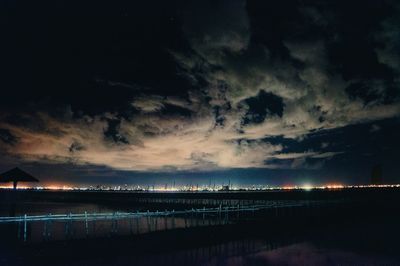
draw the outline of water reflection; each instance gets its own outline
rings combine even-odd
[[[157,266],[162,265],[166,266],[171,265],[189,265],[193,266],[202,265],[220,266],[245,265],[251,266],[256,265],[284,265],[288,266],[307,265],[307,266],[320,265],[399,265],[399,260],[395,257],[379,255],[373,255],[335,248],[328,248],[309,242],[291,243],[291,241],[286,242],[276,242],[263,239],[241,239],[243,240],[230,241],[218,244],[162,253],[134,255],[128,256],[116,256],[111,259],[97,258],[93,257],[84,261],[74,261],[74,265],[140,265]]]
[[[41,221],[29,222],[27,230],[28,234],[27,239],[28,242],[35,242],[52,241],[74,239],[109,237],[114,237],[128,235],[136,235],[150,233],[152,232],[204,226],[210,226],[224,224],[227,222],[216,217],[208,217],[204,218],[196,217],[137,217],[126,219],[118,219],[83,221]],[[14,236],[19,236],[22,241],[21,233],[23,225],[22,222],[14,226],[14,232],[19,231]]]
[[[127,219],[92,221],[77,221],[29,222],[27,230],[27,243],[21,241],[23,224],[0,224],[0,229],[2,249],[0,249],[0,264],[9,265],[19,256],[29,262],[35,260],[40,264],[44,262],[60,265],[203,265],[400,265],[398,241],[400,234],[397,229],[398,219],[381,218],[375,219],[376,215],[369,215],[367,219],[349,218],[354,209],[349,213],[337,215],[335,222],[330,223],[332,216],[322,222],[321,217],[301,220],[304,215],[294,217],[283,216],[271,222],[270,218],[258,221],[247,221],[244,225],[228,222],[217,215],[192,214],[183,216],[151,217],[136,217]],[[110,212],[127,211],[106,206],[87,204],[60,204],[56,203],[40,204],[29,203],[16,208],[16,215],[28,214],[59,213]],[[17,245],[10,246],[11,239],[18,239]],[[240,216],[230,215],[232,221]],[[22,246],[25,252],[18,252]]]
[[[98,204],[80,203],[72,203],[50,202],[29,202],[19,203],[14,202],[7,204],[0,204],[0,216],[23,216],[24,214],[31,215],[55,214],[76,213],[84,213],[85,211],[94,213],[107,212],[121,211],[124,209],[113,206],[113,207]]]
[[[361,254],[349,251],[337,249],[329,249],[321,247],[309,242],[303,242],[282,247],[272,250],[264,250],[248,255],[244,255],[225,258],[215,258],[208,262],[208,265],[288,265],[286,266],[295,265],[372,265],[399,265],[398,258],[377,255],[365,254],[366,253]]]
[[[22,221],[13,223],[4,223],[0,224],[0,231],[4,240],[13,241],[16,239],[23,242],[31,242],[35,243],[53,241],[78,239],[121,236],[146,234],[152,232],[204,226],[213,226],[217,225],[228,224],[233,217],[229,217],[228,213],[191,213],[167,216],[148,216],[142,217],[138,216],[127,218],[119,218],[117,213],[122,210],[119,208],[113,208],[95,204],[74,204],[52,203],[36,203],[25,203],[16,209],[15,216],[34,215],[48,215],[49,220],[31,221],[26,222]],[[97,220],[90,219],[80,220],[67,219],[61,220],[50,219],[51,215],[70,213],[87,213],[115,213],[105,219]],[[235,213],[235,218],[239,218],[239,213]],[[129,212],[134,212],[138,209],[133,209]],[[3,211],[7,209],[3,207]]]

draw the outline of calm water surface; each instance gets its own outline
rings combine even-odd
[[[248,236],[242,234],[235,239],[235,230],[213,243],[202,240],[214,237],[206,233],[199,238],[197,235],[187,237],[188,245],[175,243],[178,239],[171,238],[158,245],[165,248],[151,249],[152,243],[158,242],[157,234],[165,229],[172,230],[184,230],[188,227],[203,226],[221,226],[214,217],[190,217],[184,218],[180,217],[168,218],[161,217],[150,220],[146,218],[120,220],[116,231],[112,232],[113,225],[111,221],[89,222],[88,230],[91,238],[99,237],[113,239],[133,235],[132,242],[124,242],[123,248],[129,250],[129,245],[137,247],[141,243],[135,243],[135,235],[151,233],[152,237],[145,243],[150,247],[143,252],[135,251],[118,253],[114,257],[114,253],[79,256],[71,259],[67,256],[49,262],[46,256],[39,255],[40,250],[33,253],[34,260],[24,257],[18,249],[14,252],[0,251],[0,265],[150,265],[307,265],[400,265],[400,232],[397,220],[384,218],[371,221],[367,220],[361,225],[353,224],[349,218],[348,225],[337,225],[333,223],[326,227],[320,226],[316,231],[311,228],[295,228],[296,221],[292,220],[294,227],[276,225],[276,230],[269,228],[274,233],[270,238],[268,234],[258,235],[254,233]],[[5,216],[14,215],[63,214],[67,213],[136,211],[138,207],[125,207],[121,208],[96,204],[60,203],[35,202],[20,204],[13,206],[0,204],[0,215]],[[85,241],[86,231],[84,222],[73,222],[72,233],[66,237],[64,223],[53,222],[50,229],[42,222],[34,222],[28,226],[29,235],[28,240],[35,251],[35,243],[46,243],[51,245],[52,241],[56,241],[68,239],[83,239],[77,241]],[[3,244],[10,239],[16,239],[21,229],[20,225],[0,225]],[[46,230],[51,230],[51,236],[43,235]],[[253,228],[240,228],[245,232]],[[65,253],[73,252],[65,249]],[[171,249],[168,245],[176,246]],[[280,235],[280,231],[287,233]],[[342,217],[344,221],[348,217]]]

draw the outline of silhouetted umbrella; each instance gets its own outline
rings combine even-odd
[[[0,175],[0,182],[13,182],[13,186],[15,190],[18,182],[38,182],[40,181],[31,175],[16,167],[16,168],[10,170],[1,174]]]

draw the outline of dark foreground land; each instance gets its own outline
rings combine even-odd
[[[307,199],[312,200],[341,200],[337,203],[310,209],[306,208],[293,209],[278,214],[271,212],[261,212],[249,217],[244,217],[231,224],[188,228],[180,228],[173,230],[136,235],[122,235],[96,238],[92,237],[59,241],[44,241],[37,243],[24,243],[12,237],[10,228],[3,228],[0,243],[0,265],[400,265],[400,231],[397,227],[400,223],[400,192],[395,189],[367,189],[365,190],[311,191],[248,193],[190,193],[178,194],[146,193],[140,194],[118,193],[71,192],[42,192],[24,191],[16,196],[20,205],[47,200],[95,203],[101,202],[110,206],[123,202],[126,208],[134,208],[144,203],[149,207],[169,206],[174,207],[190,204],[202,199],[200,203],[205,204],[204,198],[213,204],[232,200],[253,201],[288,200],[295,201]],[[178,202],[168,200],[172,198],[179,199],[188,198],[197,201]],[[163,201],[140,202],[141,198],[152,199],[166,199]],[[11,197],[9,193],[0,197]]]

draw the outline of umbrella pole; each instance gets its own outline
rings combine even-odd
[[[13,189],[16,190],[17,189],[17,185],[18,181],[13,181]]]

